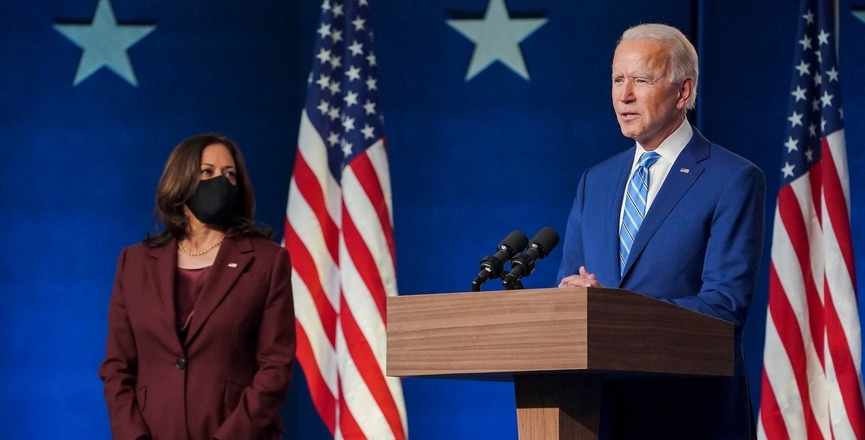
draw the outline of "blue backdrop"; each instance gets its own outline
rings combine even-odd
[[[281,230],[319,10],[318,1],[114,0],[109,3],[119,24],[156,26],[126,51],[138,85],[106,67],[73,85],[83,50],[54,26],[92,23],[99,0],[5,1],[0,4],[0,168],[2,174],[0,252],[0,430],[7,438],[109,438],[107,417],[96,369],[104,353],[108,298],[118,251],[153,230],[153,190],[171,148],[189,135],[212,130],[235,138],[245,153],[259,202],[258,219]],[[573,2],[566,0],[507,0],[512,18],[547,18],[547,22],[520,43],[529,76],[528,81],[498,61],[466,81],[474,44],[446,23],[448,19],[483,18],[488,0],[370,0],[393,185],[398,284],[402,294],[468,291],[479,261],[513,228],[532,233],[547,225],[562,232],[580,174],[587,167],[631,145],[620,133],[610,104],[609,69],[616,39],[625,28],[640,22],[664,22],[679,27],[695,41],[701,58],[700,90],[692,121],[710,139],[757,163],[767,174],[769,222],[778,185],[798,16],[798,1],[783,0]],[[509,383],[408,379],[404,383],[411,439],[517,439],[513,391]],[[851,178],[852,216],[860,280],[865,266],[865,196],[861,172],[865,167],[865,25],[852,14],[865,3],[840,0],[840,62]],[[327,433],[311,406],[302,374],[298,374],[284,412],[289,438],[323,440]],[[746,329],[746,345],[754,400],[758,401],[766,302],[767,239],[761,282]],[[525,283],[528,288],[553,285],[560,252],[556,250]]]

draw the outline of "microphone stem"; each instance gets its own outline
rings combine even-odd
[[[508,277],[503,277],[502,286],[507,290],[520,290],[524,289],[523,284],[522,286],[521,280],[509,274],[508,273]]]

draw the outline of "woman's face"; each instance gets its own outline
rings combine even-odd
[[[237,185],[235,162],[230,152],[227,147],[220,143],[216,143],[206,146],[202,152],[199,179],[206,180],[223,175],[234,185]]]

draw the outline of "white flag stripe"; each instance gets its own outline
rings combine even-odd
[[[762,423],[758,423],[757,430],[757,436],[758,440],[768,440],[765,430]]]
[[[328,251],[323,236],[322,229],[315,215],[297,189],[296,182],[292,178],[289,188],[289,213],[290,223],[297,236],[310,255],[317,270],[319,282],[324,290],[327,298],[334,310],[339,310],[339,279],[334,276],[339,270],[337,265]]]
[[[780,169],[781,187],[776,201],[787,223],[775,219],[772,249],[772,265],[783,287],[771,282],[769,295],[770,313],[782,300],[799,305],[794,313],[810,319],[797,322],[802,333],[808,326],[815,339],[813,346],[806,345],[808,387],[819,433],[805,429],[790,429],[789,438],[812,440],[819,435],[826,440],[847,439],[865,440],[865,410],[861,368],[861,340],[849,214],[849,172],[847,164],[840,82],[820,79],[837,75],[837,55],[832,39],[826,40],[825,35],[837,35],[837,7],[827,0],[802,0],[798,16],[799,28],[793,65],[788,114],[796,123],[788,125]],[[799,423],[800,414],[786,414],[783,402],[799,399],[798,388],[777,389],[773,380],[771,393],[763,392],[761,402],[760,431],[769,434],[782,423],[792,427]],[[779,344],[795,342],[799,335],[790,333],[793,323],[785,323],[784,332],[776,338],[769,337],[768,327],[780,328],[769,318],[764,356],[764,376],[778,378],[779,363],[776,358]],[[802,297],[802,292],[811,289],[812,285],[796,288],[804,273],[806,281],[812,275],[823,306],[816,304],[815,298]],[[803,354],[792,351],[785,355],[795,363],[800,362]],[[781,235],[777,232],[795,224],[796,228]],[[808,267],[800,267],[798,259],[806,259]],[[804,222],[804,231],[798,229],[797,221]],[[789,191],[793,191],[796,200],[790,200]],[[823,365],[812,362],[816,355]],[[803,421],[810,429],[810,419]],[[804,43],[822,41],[815,45]]]
[[[810,326],[801,324],[808,322],[807,304],[805,298],[804,278],[801,271],[793,268],[801,268],[792,244],[787,234],[787,230],[783,228],[773,228],[773,244],[771,250],[771,258],[776,268],[781,267],[787,268],[783,275],[778,272],[778,279],[786,295],[800,328],[801,337],[806,345],[805,349],[810,355],[814,355],[814,346],[810,331]],[[780,224],[780,212],[776,208],[775,215],[775,224]]]
[[[831,428],[835,440],[856,440],[856,436],[852,429],[843,399],[841,394],[840,385],[837,380],[833,361],[832,357],[828,355],[828,347],[826,359],[827,374],[831,386],[828,390],[829,398],[829,408],[831,415]]]
[[[342,277],[345,288],[344,296],[346,303],[364,338],[370,347],[382,372],[385,371],[386,328],[380,313],[351,259],[345,258],[345,262],[342,267]],[[344,243],[341,243],[341,248],[344,248]]]
[[[395,286],[394,262],[387,243],[381,223],[378,219],[378,215],[374,207],[366,197],[347,197],[353,194],[364,194],[364,190],[349,166],[343,174],[343,186],[346,196],[345,205],[347,213],[354,223],[373,259],[377,268],[379,277],[384,286]]]
[[[779,272],[779,281],[794,312],[804,345],[806,364],[807,385],[809,392],[808,399],[815,419],[825,438],[829,435],[829,420],[828,397],[825,392],[827,386],[821,362],[815,344],[815,340],[819,341],[825,338],[824,334],[812,335],[810,319],[802,270],[810,270],[814,279],[815,286],[821,302],[824,303],[822,275],[822,255],[816,251],[822,248],[819,231],[820,226],[815,216],[807,213],[814,213],[815,211],[810,193],[810,185],[807,175],[789,184],[797,198],[803,217],[813,219],[807,226],[814,231],[809,234],[811,266],[802,269],[786,229],[777,227],[773,231],[772,260],[777,267],[785,268],[783,275]],[[780,210],[776,208],[775,225],[781,225]],[[790,392],[800,397],[798,388]],[[767,351],[770,345],[767,341],[766,347]],[[782,356],[787,357],[786,351]]]
[[[344,401],[355,421],[364,433],[367,439],[378,440],[394,439],[394,435],[380,408],[367,387],[363,386],[356,386],[349,389],[343,389],[343,394]],[[340,375],[343,381],[349,383],[365,383],[351,356],[345,356],[344,361],[340,366]],[[344,335],[340,332],[338,336],[342,339],[341,343],[345,345]]]
[[[822,376],[822,366],[818,357],[813,337],[824,339],[822,334],[812,336],[805,296],[804,280],[796,253],[785,228],[773,228],[772,260],[776,266],[786,267],[785,276],[779,275],[778,279],[786,296],[795,316],[804,346],[807,368],[807,386],[809,390],[809,401],[815,418],[824,434],[828,427],[829,417],[825,394],[820,387],[825,387],[825,380]],[[777,334],[777,330],[771,316],[767,315],[767,332],[764,359],[764,365],[771,382],[777,384],[791,384],[776,395],[785,397],[784,403],[779,396],[779,407],[786,408],[787,400],[795,400],[799,406],[792,410],[792,417],[797,417],[803,411],[798,388],[785,348]],[[779,380],[779,362],[783,362],[785,374],[789,372],[789,377]],[[781,224],[780,210],[776,209],[774,224]],[[769,339],[769,328],[770,324],[775,338]],[[800,198],[800,206],[811,203]],[[790,399],[788,394],[796,395],[796,399]],[[790,423],[790,417],[785,417],[785,423]],[[804,418],[802,426],[804,430]]]
[[[783,355],[766,359],[765,366],[767,377],[776,397],[779,408],[784,415],[783,419],[788,433],[805,432],[804,425],[804,412],[793,370],[788,357],[785,352]],[[766,337],[766,347],[783,347],[779,334],[770,316],[767,320]]]
[[[858,305],[853,294],[854,290],[851,279],[848,275],[847,268],[840,250],[830,218],[827,214],[824,218],[824,232],[827,246],[826,251],[827,258],[826,271],[826,279],[830,289],[836,312],[849,342],[851,335],[858,337],[859,332]],[[858,346],[855,352],[850,351],[854,359],[858,359],[862,356]]]
[[[808,241],[809,256],[811,260],[810,268],[802,268],[805,270],[810,270],[820,299],[821,304],[825,304],[823,279],[824,281],[824,258],[825,260],[823,237],[821,231],[822,226],[818,217],[818,207],[814,205],[811,182],[807,173],[794,181],[789,185],[796,196],[801,211],[800,216],[804,221],[807,232],[806,237],[798,237],[800,242],[803,238]],[[794,252],[793,257],[797,255]]]
[[[389,168],[389,164],[383,138],[380,139],[368,148],[366,153],[375,169],[378,180],[383,192],[388,211],[389,219],[391,226],[393,226],[393,211],[392,196]]]
[[[337,397],[336,357],[334,349],[329,343],[320,343],[328,340],[321,321],[308,314],[297,315],[296,319],[308,337],[315,361],[324,381],[333,395]],[[306,286],[299,277],[292,277],[292,284],[295,308],[304,307],[304,310],[311,310],[315,307],[310,294]]]
[[[351,291],[344,292],[348,308],[369,345],[383,375],[386,370],[386,329],[384,323],[380,318],[377,307],[369,295],[369,291],[360,286],[365,286],[351,260],[346,258],[342,268],[343,282],[345,286],[352,286]],[[399,378],[385,377],[387,386],[394,398],[403,425],[403,429],[407,430],[406,413],[401,384]]]
[[[307,315],[298,325],[309,320],[320,320],[323,331],[310,336],[310,344],[331,344],[324,336],[336,338],[332,352],[337,390],[335,398],[324,390],[309,390],[324,423],[336,439],[347,437],[352,440],[407,439],[404,402],[399,379],[385,379],[385,317],[381,307],[387,296],[396,294],[391,187],[384,141],[384,127],[377,87],[369,86],[377,81],[377,71],[374,57],[369,0],[341,0],[338,7],[329,0],[323,0],[319,23],[322,37],[316,38],[305,107],[301,116],[297,158],[286,221],[299,237],[288,242],[289,252],[313,256],[315,268],[304,268],[317,274],[303,273],[312,286],[311,276],[317,276],[337,314],[325,307],[320,311],[310,299],[297,306],[296,316]],[[298,356],[304,365],[314,364],[308,357],[319,355],[304,349]],[[364,81],[340,80],[358,73]],[[350,58],[352,63],[334,61]],[[330,368],[329,364],[319,363],[321,368]],[[321,305],[323,299],[311,297]],[[353,423],[360,423],[361,433]]]
[[[319,187],[323,193],[329,214],[339,228],[341,221],[341,192],[339,184],[333,177],[329,170],[327,153],[327,146],[309,119],[305,109],[302,113],[299,134],[298,148],[306,163],[316,177]]]
[[[850,200],[849,173],[846,150],[845,130],[841,129],[829,134],[826,138],[833,158],[835,163],[835,167],[839,178],[846,203],[847,211],[849,216],[850,210]]]
[[[389,389],[394,398],[398,413],[399,413],[404,432],[408,432],[406,405],[405,407],[404,398],[400,378],[387,376],[385,378]]]
[[[811,243],[811,267],[802,269],[786,229],[775,227],[773,233],[772,260],[776,266],[786,268],[782,276],[779,272],[779,280],[796,317],[798,327],[803,339],[806,361],[807,386],[809,390],[809,402],[815,419],[825,438],[829,435],[829,420],[828,397],[825,392],[827,386],[822,365],[815,346],[815,340],[824,340],[825,334],[812,335],[803,277],[801,270],[810,270],[816,267],[822,267],[822,256],[812,251],[821,248],[820,243]],[[798,204],[805,207],[804,212],[814,212],[810,196],[804,196],[809,192],[807,180],[803,178],[791,183],[798,200]],[[815,278],[815,286],[822,299],[822,272],[819,272],[819,278]],[[781,224],[780,211],[776,208],[775,225]],[[770,371],[769,357],[765,354],[765,368]],[[788,392],[802,398],[797,388]],[[820,234],[811,233],[808,237],[812,240]],[[771,345],[767,338],[766,351]],[[787,353],[783,352],[783,356],[787,361]],[[812,224],[812,228],[820,226]]]

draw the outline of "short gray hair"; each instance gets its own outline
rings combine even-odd
[[[667,48],[671,58],[671,64],[668,71],[668,79],[670,83],[676,83],[682,81],[687,75],[693,78],[693,90],[687,105],[687,109],[693,109],[695,105],[699,72],[698,57],[695,48],[683,33],[676,28],[663,24],[649,23],[634,26],[625,31],[618,42],[637,40],[654,40],[659,42]]]

